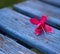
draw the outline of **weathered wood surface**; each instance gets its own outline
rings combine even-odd
[[[55,6],[60,7],[60,0],[39,0],[42,1]]]
[[[50,25],[59,29],[60,29],[60,8],[55,7],[42,2],[36,1],[25,1],[25,2],[14,5],[14,9],[17,11],[22,13],[28,16],[33,17],[40,18],[41,15],[47,15],[47,24],[51,24]]]
[[[53,32],[50,34],[51,33],[46,33],[46,37],[48,38],[48,43],[46,43],[46,38],[45,40],[44,32],[41,33],[41,35],[37,36],[34,34],[34,28],[36,27],[29,22],[29,17],[25,16],[14,11],[7,8],[3,8],[5,9],[1,9],[0,12],[0,26],[1,30],[7,32],[5,33],[12,34],[10,35],[22,41],[35,48],[43,52],[45,53],[43,54],[59,54],[60,52],[60,30],[58,30],[52,27]]]
[[[0,35],[0,54],[35,54],[35,53],[21,45],[16,42],[10,38],[8,38],[8,37],[1,34]]]

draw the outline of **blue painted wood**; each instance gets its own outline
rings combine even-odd
[[[36,1],[25,1],[25,2],[14,5],[14,9],[19,12],[31,17],[41,18],[39,17],[42,15],[47,15],[47,24],[48,24],[59,29],[60,29],[60,8],[57,8],[55,7],[42,2]]]
[[[37,54],[35,53],[21,45],[16,42],[10,38],[7,37],[7,36],[0,33],[0,54]]]
[[[42,1],[55,6],[60,7],[60,0],[39,0]]]
[[[21,14],[18,13],[14,11],[9,9],[10,8],[3,8],[5,9],[1,9],[0,12],[0,29],[5,32],[18,39],[33,47],[41,51],[45,54],[59,54],[60,52],[60,30],[58,30],[52,27],[53,32],[51,33],[46,33],[46,37],[48,38],[48,44],[46,41],[44,34],[44,32],[41,33],[41,35],[37,36],[34,34],[34,30],[35,26],[30,23],[29,20],[30,18]]]

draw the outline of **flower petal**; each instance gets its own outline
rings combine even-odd
[[[36,25],[40,22],[35,18],[30,18],[30,22],[35,25]]]
[[[41,33],[42,29],[41,27],[36,27],[35,32],[36,35],[39,35]]]
[[[46,20],[47,17],[43,15],[40,19],[40,23],[43,24],[45,24]]]
[[[39,29],[35,29],[35,34],[38,35],[40,34],[40,30]]]
[[[46,32],[52,32],[52,27],[46,24],[45,23],[45,27],[44,28]]]

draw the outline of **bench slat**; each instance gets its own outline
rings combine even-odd
[[[21,45],[16,42],[10,38],[7,37],[7,36],[0,33],[0,54],[37,54],[35,53]]]
[[[34,34],[34,30],[35,26],[30,23],[29,20],[30,18],[21,14],[18,13],[14,11],[7,8],[3,8],[5,9],[1,9],[0,12],[0,26],[1,30],[5,32],[18,39],[22,41],[35,48],[43,52],[45,53],[43,54],[59,54],[60,52],[60,30],[58,30],[52,27],[53,31],[53,33],[49,34],[51,33],[47,34],[49,33],[46,33],[46,37],[48,38],[48,43],[46,43],[45,36],[44,37],[44,32],[41,33],[41,35],[37,36]],[[7,13],[7,14],[6,15],[6,13]]]
[[[60,7],[60,0],[39,0],[42,1],[55,6]]]
[[[25,2],[14,5],[14,9],[17,11],[22,13],[28,16],[33,17],[40,18],[41,15],[47,15],[47,24],[48,24],[59,29],[60,29],[60,9],[50,5],[46,4],[42,2],[36,1],[25,1]]]

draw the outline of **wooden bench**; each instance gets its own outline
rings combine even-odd
[[[22,14],[20,14],[8,8],[4,8],[0,10],[0,26],[1,30],[5,32],[6,33],[7,33],[16,38],[20,40],[33,47],[39,50],[45,54],[59,54],[60,52],[60,30],[58,30],[52,27],[53,33],[49,34],[51,33],[46,33],[46,37],[48,38],[48,44],[46,41],[44,34],[44,32],[40,33],[42,34],[38,36],[37,37],[34,33],[35,26],[30,23],[29,21],[30,17],[25,16]]]
[[[7,37],[7,35],[4,35],[0,33],[0,54],[37,54],[35,53],[21,45],[16,42],[10,38]]]
[[[55,7],[45,3],[38,1],[27,1],[14,5],[14,10],[15,10],[21,13],[31,17],[40,18],[41,15],[47,15],[47,24],[48,24],[56,28],[60,29],[60,8]]]
[[[39,0],[49,4],[59,7],[60,7],[60,0]]]

